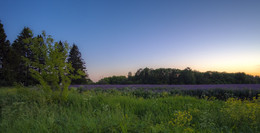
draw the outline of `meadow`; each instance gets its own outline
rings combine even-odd
[[[145,98],[149,97],[153,97],[159,95],[163,92],[167,92],[168,94],[173,96],[178,95],[192,96],[200,98],[211,97],[213,97],[220,100],[226,100],[231,97],[241,99],[249,99],[258,98],[258,94],[260,94],[260,84],[223,84],[201,85],[149,85],[145,84],[141,85],[139,84],[135,84],[137,85],[73,85],[69,86],[72,87],[76,88],[80,91],[89,90],[98,90],[103,91],[112,90],[116,90],[126,93],[124,92],[129,92],[136,96],[140,96]]]
[[[138,88],[137,86],[131,87],[109,87],[106,89],[97,86],[90,88],[82,86],[71,86],[67,99],[63,101],[59,101],[54,93],[51,95],[45,95],[42,90],[35,87],[21,87],[18,86],[14,87],[0,88],[0,108],[1,106],[0,126],[1,132],[56,132],[124,132],[155,132],[225,132],[260,132],[260,106],[259,91],[258,87],[238,88],[227,87],[232,89],[225,88],[211,89],[204,88],[199,89],[179,88],[179,90],[165,87],[161,87],[155,86],[150,88],[143,86]],[[217,96],[227,93],[224,98]]]

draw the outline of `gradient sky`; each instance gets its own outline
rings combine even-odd
[[[64,0],[1,0],[0,17],[7,35],[7,39],[13,42],[24,26],[30,27],[35,35],[40,34],[43,29],[57,41],[61,40],[66,41],[70,44],[75,43],[79,48],[86,63],[87,70],[92,80],[96,81],[103,77],[115,75],[126,75],[130,71],[134,74],[137,69],[146,67],[153,68],[175,68],[184,69],[186,66],[199,71],[242,72],[254,75],[260,75],[260,0],[153,0],[106,0],[102,1],[98,0],[72,0],[68,1]]]

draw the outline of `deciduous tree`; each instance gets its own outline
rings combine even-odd
[[[68,88],[71,82],[71,79],[75,79],[80,78],[80,77],[85,74],[83,72],[79,70],[74,73],[75,74],[71,74],[69,73],[74,72],[74,68],[72,67],[71,63],[67,62],[69,47],[67,43],[64,43],[63,48],[58,42],[54,42],[54,41],[51,37],[46,35],[44,31],[41,36],[43,37],[39,38],[30,38],[24,39],[25,44],[26,43],[31,43],[30,48],[34,54],[33,55],[34,60],[30,60],[30,58],[24,58],[28,66],[29,65],[29,69],[33,78],[37,80],[41,84],[43,89],[46,94],[55,94],[59,93],[59,97],[58,98],[63,100],[67,98],[68,92]],[[39,58],[43,58],[44,59],[44,63],[40,62]]]

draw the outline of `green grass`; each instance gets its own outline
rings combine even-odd
[[[54,97],[45,96],[42,91],[30,88],[0,88],[0,99],[1,111],[0,132],[26,132],[24,133],[59,132],[63,133],[66,132],[260,132],[260,101],[256,99],[250,101],[246,100],[243,101],[230,98],[227,102],[213,99],[215,98],[203,99],[187,96],[170,96],[165,92],[159,97],[148,97],[150,98],[137,97],[131,94],[112,90],[107,92],[95,91],[87,91],[80,93],[74,90],[70,91],[67,100],[59,103]]]

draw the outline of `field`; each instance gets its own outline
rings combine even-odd
[[[1,117],[0,126],[1,132],[81,132],[169,132],[260,132],[260,114],[259,85],[222,85],[215,86],[213,85],[200,86],[202,85],[184,86],[155,86],[147,85],[117,86],[102,85],[98,86],[71,86],[68,97],[65,101],[57,101],[55,95],[49,96],[44,95],[41,90],[34,87],[18,87],[0,88],[0,97]]]
[[[99,90],[104,91],[111,90],[115,90],[123,92],[129,92],[135,95],[136,96],[140,96],[145,98],[149,97],[153,97],[159,95],[163,92],[167,92],[168,94],[173,96],[177,95],[194,96],[199,98],[212,97],[213,97],[220,100],[226,100],[231,97],[235,98],[244,99],[253,99],[253,96],[254,97],[258,98],[258,94],[260,94],[260,84],[229,84],[221,85],[215,84],[217,85],[71,85],[71,88],[76,88],[81,91],[88,90]]]

